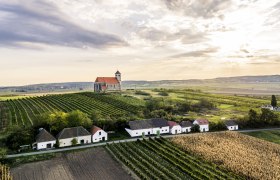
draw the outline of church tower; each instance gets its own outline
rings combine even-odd
[[[116,79],[120,82],[121,82],[121,74],[118,70],[115,74]]]

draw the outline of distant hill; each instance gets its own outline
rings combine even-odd
[[[204,86],[204,85],[208,86],[212,84],[263,84],[267,83],[278,84],[280,83],[280,75],[265,75],[263,76],[248,76],[226,77],[222,77],[211,79],[200,79],[178,80],[170,80],[148,81],[122,81],[123,88],[128,89],[149,88],[166,87],[171,87],[194,86]],[[30,93],[35,92],[41,92],[72,91],[93,90],[94,82],[66,82],[62,83],[56,83],[38,84],[22,86],[0,87],[0,92]]]

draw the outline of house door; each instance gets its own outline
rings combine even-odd
[[[105,137],[102,137],[102,141],[105,141]]]
[[[203,128],[203,132],[205,132],[205,128]]]
[[[52,148],[52,144],[50,143],[48,144],[47,145],[48,150],[50,148]]]
[[[80,144],[84,144],[84,140],[80,140]]]
[[[150,132],[148,132],[148,135],[150,135]]]
[[[175,134],[177,134],[177,130],[175,130]]]

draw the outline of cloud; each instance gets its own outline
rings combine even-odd
[[[172,41],[179,40],[183,43],[181,44],[191,44],[200,43],[208,40],[207,33],[201,32],[197,32],[191,29],[181,29],[177,32],[176,33],[172,33],[162,30],[158,30],[154,28],[148,27],[143,27],[136,33],[142,38],[147,39],[151,41]]]
[[[18,3],[20,2],[11,0],[11,2],[7,3],[0,2],[0,46],[24,47],[29,43],[64,46],[80,48],[92,47],[97,48],[102,48],[110,46],[123,46],[127,44],[116,36],[88,30],[75,24],[68,20],[64,14],[60,12],[58,8],[49,3],[30,0],[24,3]]]
[[[218,50],[218,48],[214,47],[210,48],[209,48],[202,50],[193,51],[185,53],[177,54],[169,57],[171,58],[175,58],[190,57],[210,57],[211,54],[217,52]]]
[[[224,10],[230,7],[232,3],[231,0],[162,0],[168,9],[174,12],[178,13],[182,13],[185,15],[193,17],[199,17],[206,18],[218,17],[223,18],[223,10]]]

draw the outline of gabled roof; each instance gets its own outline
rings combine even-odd
[[[97,77],[95,81],[96,82],[110,84],[119,84],[119,82],[117,78],[113,77]]]
[[[117,72],[114,74],[121,74],[117,69]]]
[[[143,120],[129,121],[129,123],[130,129],[135,130],[140,129],[144,129],[160,127],[164,127],[169,126],[167,120],[160,118],[154,118],[152,119]]]
[[[172,121],[168,121],[168,125],[171,127],[178,125],[176,122]]]
[[[64,128],[57,136],[57,138],[60,139],[74,138],[75,137],[84,136],[91,135],[86,129],[81,126],[78,127],[66,128]]]
[[[52,141],[56,141],[55,137],[50,134],[49,132],[44,129],[41,129],[39,133],[36,137],[36,142],[43,142]]]
[[[209,123],[207,119],[196,119],[195,122],[196,120],[198,124],[201,125],[208,125]]]
[[[183,127],[192,127],[193,125],[191,121],[183,121],[179,123],[181,124],[180,125]]]
[[[102,130],[102,129],[96,126],[92,126],[91,130],[91,134],[94,135],[97,131]]]
[[[227,120],[226,122],[225,120],[225,125],[228,126],[234,126],[239,125],[233,120]]]

